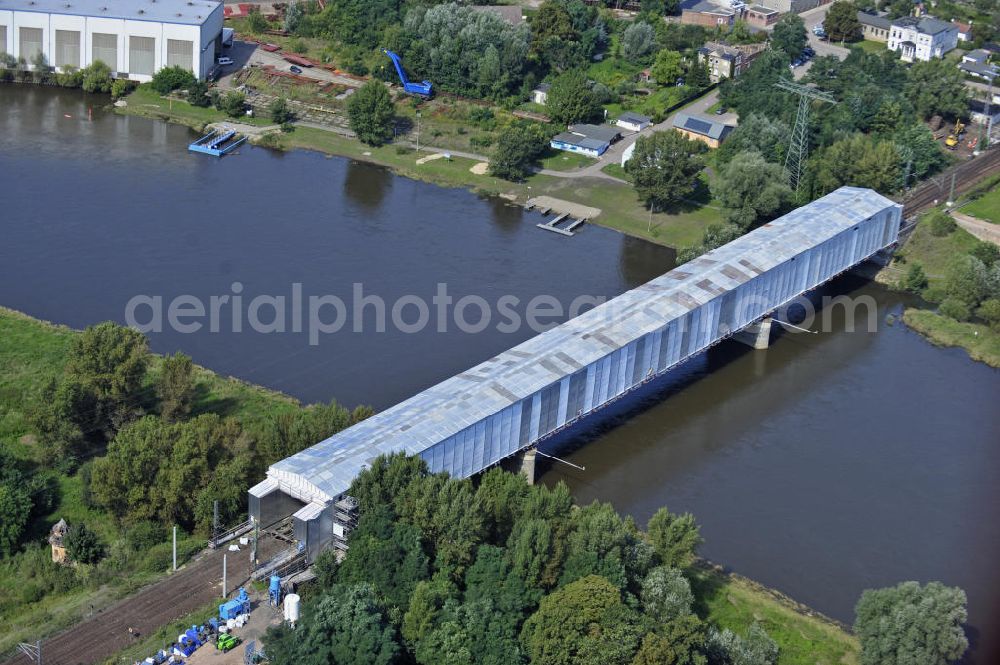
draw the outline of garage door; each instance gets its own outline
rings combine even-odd
[[[71,67],[80,68],[80,31],[55,30],[55,37],[56,46],[55,55],[55,66],[60,67],[73,66]]]
[[[155,68],[155,38],[130,36],[129,39],[129,73],[141,75],[153,75]]]
[[[42,52],[43,29],[39,28],[31,28],[21,27],[19,30],[19,57],[23,58],[27,63],[31,64],[38,54]]]
[[[167,50],[167,66],[176,66],[193,72],[193,41],[168,39]]]
[[[117,70],[118,66],[117,48],[118,38],[116,34],[98,33],[92,33],[92,62],[100,61],[107,65],[113,71]]]

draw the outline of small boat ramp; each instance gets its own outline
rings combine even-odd
[[[232,151],[247,140],[247,137],[239,134],[234,130],[226,128],[213,130],[209,133],[187,146],[189,151],[199,153],[220,157]]]

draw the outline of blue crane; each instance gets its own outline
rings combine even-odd
[[[395,67],[400,80],[406,93],[418,95],[424,97],[430,97],[432,93],[432,83],[426,80],[421,83],[410,82],[402,66],[400,57],[394,52],[384,48],[383,51],[392,61]]]

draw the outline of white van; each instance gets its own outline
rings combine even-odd
[[[217,59],[217,64],[221,66],[230,65],[234,64],[234,60],[230,57],[222,56]]]

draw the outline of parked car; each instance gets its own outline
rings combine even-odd
[[[291,65],[289,68],[290,71],[295,74],[302,74],[302,69],[295,65]]]
[[[226,56],[222,56],[217,59],[217,63],[222,66],[230,65],[234,64],[234,60],[230,57]]]
[[[727,108],[723,106],[719,106],[715,111],[715,115],[721,115],[725,114],[728,110]]]
[[[808,46],[803,49],[802,54],[810,58],[814,57],[816,53],[815,54],[815,50]]]

